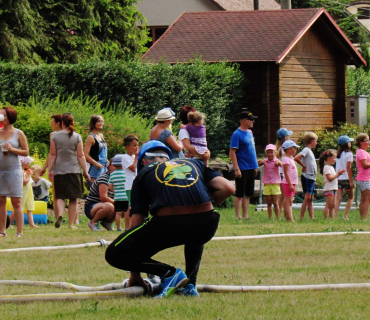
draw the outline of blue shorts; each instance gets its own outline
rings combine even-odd
[[[94,218],[91,216],[91,212],[93,208],[97,203],[90,203],[86,202],[85,205],[84,211],[86,216],[87,216],[89,220],[91,220]]]
[[[94,166],[92,164],[89,170],[90,179],[91,178],[98,179],[100,175],[106,172],[107,171],[107,167],[106,166],[102,167],[104,168],[98,169]]]
[[[44,198],[36,200],[34,201],[41,201],[48,202],[49,201],[49,197],[47,196],[44,197]]]
[[[303,192],[304,194],[308,193],[312,195],[314,194],[315,188],[315,180],[309,179],[308,179],[302,175],[301,176],[301,181]]]

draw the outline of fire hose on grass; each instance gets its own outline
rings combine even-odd
[[[66,282],[52,282],[40,281],[18,280],[0,280],[0,285],[18,285],[43,286],[67,289],[71,289],[78,292],[66,293],[57,293],[18,295],[0,295],[0,303],[21,302],[48,301],[69,301],[87,299],[112,298],[115,297],[135,297],[144,295],[144,289],[140,287],[127,287],[128,278],[121,283],[113,283],[95,287],[77,285]],[[291,291],[314,290],[349,289],[370,289],[370,283],[345,283],[341,284],[290,285],[262,286],[245,286],[209,285],[198,284],[196,289],[200,292],[226,293],[239,292],[272,291]],[[352,234],[359,235],[363,234],[368,235],[370,232],[336,232],[314,233],[284,234],[276,234],[245,236],[221,237],[214,237],[212,241],[235,240],[258,239],[282,237],[321,236],[328,236]],[[94,247],[105,247],[112,242],[102,239],[97,242],[73,245],[58,246],[6,249],[0,250],[0,252],[9,252],[43,250],[51,250],[70,249]],[[149,288],[149,295],[155,295],[161,291],[161,283],[158,277],[152,277],[145,280]]]
[[[125,288],[128,279],[120,283],[113,283],[98,287],[90,287],[75,285],[70,283],[64,282],[26,281],[28,280],[4,280],[0,281],[0,285],[21,285],[42,286],[71,289],[79,292],[65,293],[29,294],[25,295],[0,295],[0,303],[28,302],[45,301],[70,301],[88,299],[131,297],[143,296],[145,290],[140,287],[135,287]],[[219,293],[255,292],[268,291],[295,291],[318,290],[359,289],[370,289],[370,283],[345,283],[341,284],[326,284],[304,285],[286,285],[264,286],[239,286],[217,285],[197,285],[198,292]],[[161,288],[156,280],[154,284],[151,279],[145,279],[146,283],[150,282],[154,285],[158,286],[155,291],[150,293],[151,297],[161,291]]]

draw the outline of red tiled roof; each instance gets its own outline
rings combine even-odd
[[[217,4],[225,10],[230,11],[252,10],[254,10],[254,1],[252,0],[210,0]],[[281,9],[281,6],[274,0],[259,0],[259,9],[262,10],[277,10]]]
[[[325,9],[309,9],[260,11],[220,11],[184,13],[177,20],[166,32],[148,51],[142,58],[144,61],[155,62],[163,60],[169,63],[186,62],[198,56],[203,60],[207,62],[229,61],[233,62],[252,61],[269,61],[280,62],[317,19],[323,15],[327,20],[332,30],[344,44],[349,53],[355,58],[356,64],[362,65],[364,61],[362,57],[330,16]]]

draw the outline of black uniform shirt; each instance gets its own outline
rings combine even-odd
[[[177,159],[164,162],[151,163],[141,169],[134,181],[131,192],[131,214],[141,214],[148,217],[149,208],[152,215],[154,216],[158,209],[165,207],[169,207],[197,205],[212,201],[209,194],[206,184],[215,177],[220,176],[218,172],[207,167],[202,161],[194,159]]]

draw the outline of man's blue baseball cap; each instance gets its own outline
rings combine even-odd
[[[285,149],[283,150],[288,149],[292,147],[296,147],[299,148],[300,146],[295,143],[295,142],[291,140],[287,140],[283,143],[282,148]]]
[[[338,144],[341,145],[345,145],[349,143],[347,142],[353,142],[354,140],[354,138],[351,138],[346,135],[341,135],[338,139]]]
[[[137,168],[138,172],[141,168],[143,168],[142,160],[145,155],[150,156],[148,155],[158,156],[157,154],[153,154],[149,151],[156,149],[160,149],[164,151],[168,156],[168,159],[171,159],[172,156],[171,151],[166,145],[161,142],[157,140],[151,140],[147,142],[140,148],[140,150],[138,156]]]
[[[281,139],[287,136],[289,136],[293,134],[293,132],[292,131],[288,131],[286,128],[282,128],[278,130],[276,134],[279,139]]]

